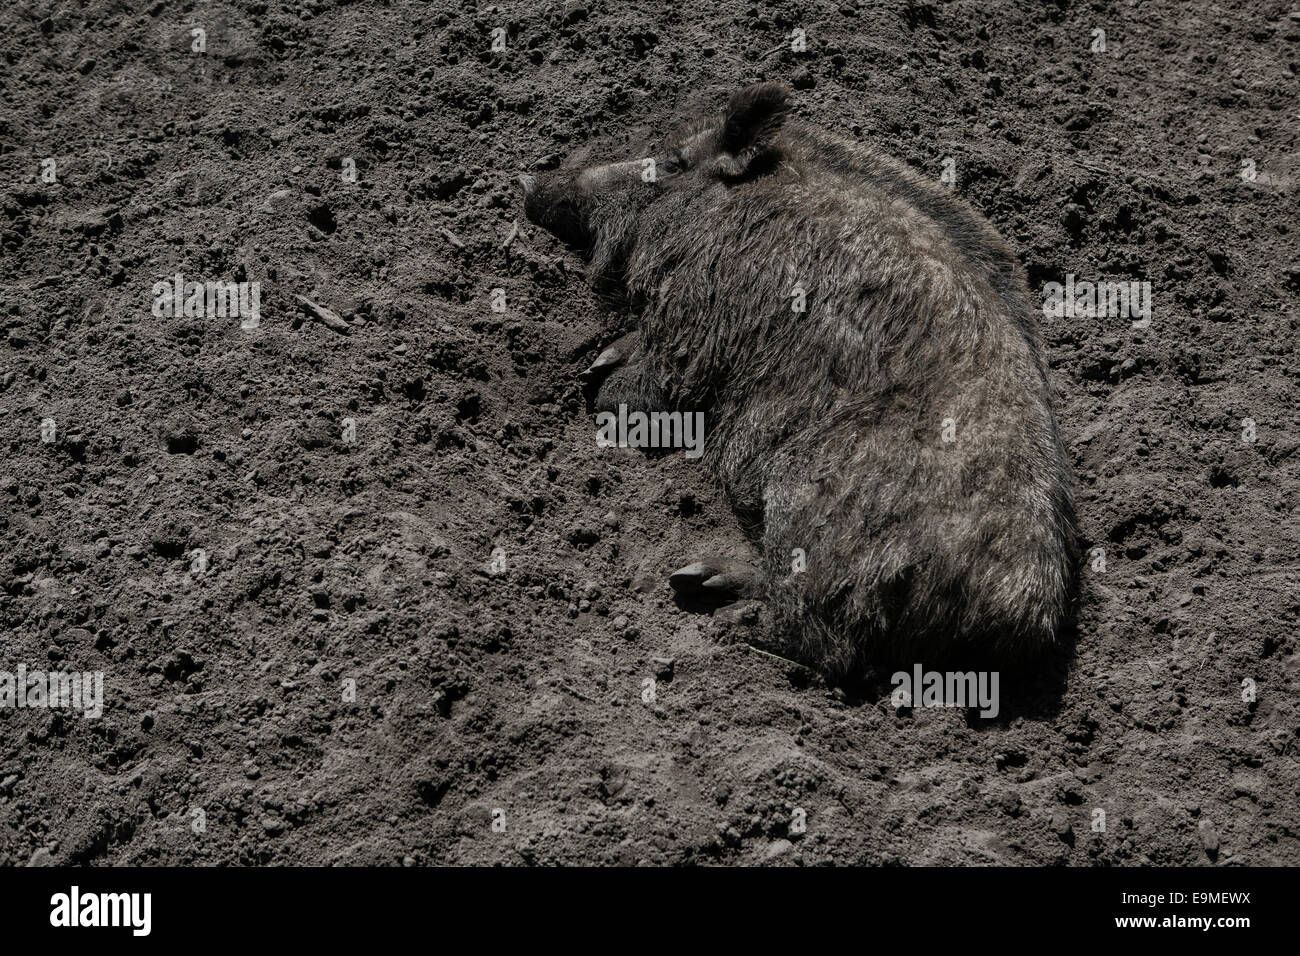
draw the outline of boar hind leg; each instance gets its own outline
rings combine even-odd
[[[620,338],[601,352],[582,376],[595,411],[617,412],[620,404],[627,406],[628,411],[655,411],[664,409],[664,397],[652,374],[638,335],[634,333]]]
[[[727,603],[746,598],[759,598],[764,594],[763,576],[759,569],[741,560],[723,556],[708,556],[699,559],[675,571],[669,578],[669,584],[678,595],[685,599],[715,603]]]

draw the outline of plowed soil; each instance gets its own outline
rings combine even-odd
[[[1300,863],[1298,587],[1300,583],[1300,420],[1297,410],[1297,11],[1285,2],[856,2],[563,3],[127,2],[8,3],[0,13],[0,289],[0,667],[104,673],[104,714],[97,720],[59,709],[0,709],[0,864],[770,864],[1245,865]],[[577,377],[620,321],[586,285],[575,254],[522,219],[515,176],[587,153],[626,159],[693,109],[717,110],[736,87],[762,78],[791,83],[799,116],[942,176],[996,225],[1025,263],[1033,290],[1067,277],[1151,282],[1154,315],[1145,329],[1123,318],[1045,318],[1044,333],[1089,556],[1072,647],[1037,673],[1003,683],[1001,715],[890,706],[888,674],[845,687],[756,648],[744,615],[678,607],[665,577],[694,553],[751,547],[711,477],[686,457],[598,447]],[[155,284],[180,272],[188,279],[260,282],[260,326],[225,317],[154,315]],[[346,328],[315,320],[296,295],[334,311]]]

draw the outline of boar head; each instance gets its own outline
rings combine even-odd
[[[759,83],[735,92],[722,114],[698,121],[677,132],[652,156],[519,178],[524,190],[524,208],[527,218],[589,255],[596,274],[617,263],[626,252],[642,213],[668,194],[685,189],[701,190],[716,184],[733,185],[769,167],[776,154],[776,137],[790,107],[790,91],[781,83]]]

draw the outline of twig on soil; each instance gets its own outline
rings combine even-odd
[[[459,249],[465,248],[465,244],[454,234],[449,229],[443,228],[439,230],[443,236],[454,246]]]
[[[502,249],[508,249],[520,232],[519,227],[518,220],[515,219],[510,232],[502,244]]]
[[[352,328],[343,318],[329,309],[314,302],[299,294],[295,294],[295,298],[301,307],[308,315],[332,330],[345,335],[350,335]]]
[[[743,643],[740,645],[756,653],[761,654],[800,668],[805,668],[806,666],[798,662],[770,652],[765,651],[751,645]]]
[[[577,698],[586,702],[595,703],[595,699],[580,692],[563,682],[559,682],[556,686],[561,689]]]

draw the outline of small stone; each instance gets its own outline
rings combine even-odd
[[[580,549],[584,549],[598,542],[600,538],[599,532],[584,523],[577,523],[569,530],[567,536],[569,542]]]
[[[789,852],[793,848],[793,844],[789,841],[785,839],[777,839],[770,844],[764,853],[765,859],[773,859],[778,858]]]
[[[1213,858],[1217,855],[1220,847],[1220,837],[1215,827],[1207,817],[1199,822],[1197,829],[1202,845],[1208,855]]]
[[[288,189],[281,189],[270,194],[264,202],[264,209],[273,211],[282,210],[289,204],[293,196],[293,192]]]

